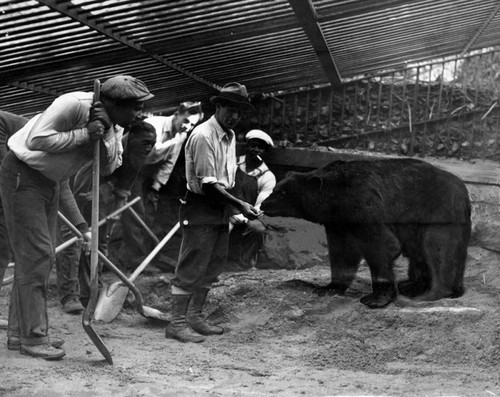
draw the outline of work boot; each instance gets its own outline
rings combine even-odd
[[[76,298],[73,298],[63,304],[63,309],[66,313],[73,314],[81,314],[84,310],[84,308],[80,301]]]
[[[56,360],[60,359],[65,356],[66,353],[63,349],[54,347],[49,343],[39,345],[27,345],[21,344],[20,353],[24,355],[29,355],[29,356],[42,358],[46,360]]]
[[[184,343],[189,342],[198,343],[204,341],[205,337],[193,331],[193,330],[186,320],[186,313],[191,296],[192,295],[172,295],[172,316],[170,322],[166,328],[165,333],[166,338],[176,339]]]
[[[9,336],[7,340],[7,348],[10,350],[19,350],[21,346],[21,342],[19,337],[15,336]],[[61,338],[55,336],[49,338],[49,344],[56,348],[59,348],[66,342]]]
[[[213,326],[207,323],[205,318],[203,314],[203,310],[209,290],[208,288],[199,288],[193,295],[189,303],[186,317],[193,330],[202,335],[220,335],[224,332],[223,328],[217,326]]]

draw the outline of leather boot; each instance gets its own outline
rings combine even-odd
[[[38,357],[42,358],[46,360],[56,360],[60,359],[66,355],[65,351],[60,348],[56,348],[49,343],[33,346],[21,344],[20,349],[20,354],[28,355],[34,357]]]
[[[21,346],[20,338],[17,336],[9,336],[7,340],[7,348],[10,350],[19,350]],[[61,347],[65,342],[63,339],[56,336],[54,336],[49,338],[49,344],[56,348],[61,348]]]
[[[224,332],[223,328],[217,326],[213,326],[207,323],[203,315],[203,310],[209,290],[208,288],[199,288],[193,295],[189,304],[186,317],[193,330],[202,335],[220,335]]]
[[[166,328],[165,333],[166,338],[175,339],[185,343],[189,342],[197,343],[205,341],[205,337],[194,331],[186,320],[186,314],[189,302],[192,296],[193,295],[172,295],[172,316],[170,322]]]

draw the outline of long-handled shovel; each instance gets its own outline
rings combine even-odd
[[[84,330],[101,353],[106,359],[109,364],[113,364],[113,360],[109,351],[106,347],[101,339],[92,326],[92,320],[97,302],[98,296],[98,257],[99,207],[99,182],[100,160],[100,139],[95,141],[92,172],[92,204],[91,225],[92,231],[90,249],[90,295],[88,303],[82,317],[82,323]],[[99,101],[100,91],[100,84],[99,80],[94,80],[94,101]]]
[[[102,288],[94,315],[96,320],[100,320],[104,322],[111,322],[120,312],[128,294],[130,283],[132,283],[149,264],[171,238],[176,233],[180,226],[177,222],[170,231],[151,252],[136,269],[128,279],[129,283],[124,283],[119,281],[112,284],[106,288]]]
[[[169,321],[169,316],[159,310],[143,305],[143,299],[141,294],[137,287],[128,279],[126,275],[119,270],[101,251],[98,251],[99,257],[108,268],[132,291],[136,299],[136,306],[139,313],[147,318],[152,318],[165,321]],[[75,235],[75,239],[83,239],[83,235],[81,233],[63,214],[59,213],[60,219],[72,230]],[[99,301],[98,303],[94,314],[98,313]],[[57,251],[61,246],[62,248],[64,243],[56,248]],[[67,241],[73,241],[73,238]]]

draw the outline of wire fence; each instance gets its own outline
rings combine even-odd
[[[319,145],[387,153],[397,153],[409,155],[465,158],[493,158],[500,155],[498,145],[498,132],[500,125],[500,111],[498,100],[500,89],[500,52],[491,51],[460,58],[418,65],[401,70],[352,80],[336,90],[329,87],[312,89],[263,99],[255,103],[256,114],[243,128],[259,128],[266,131],[282,146],[306,146]]]

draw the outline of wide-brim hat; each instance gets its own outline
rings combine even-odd
[[[209,100],[214,104],[221,101],[226,102],[228,101],[235,104],[239,106],[243,109],[247,111],[251,111],[255,110],[248,97],[248,93],[246,88],[244,85],[234,82],[224,85],[218,95],[212,96]]]
[[[140,102],[148,100],[155,96],[148,90],[148,89],[143,81],[128,75],[119,75],[110,78],[103,83],[100,90],[101,94],[113,99],[130,100],[135,100]]]

